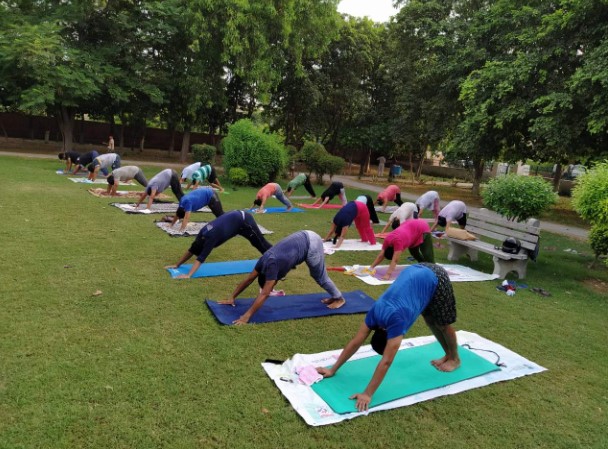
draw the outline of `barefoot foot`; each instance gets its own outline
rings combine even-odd
[[[448,359],[447,355],[439,359],[433,360],[432,359],[431,364],[437,368],[447,361]]]
[[[460,360],[458,359],[449,359],[439,366],[437,366],[437,369],[444,372],[450,372],[456,370],[460,365]]]
[[[336,298],[338,299],[333,299],[332,302],[327,305],[328,308],[333,309],[337,309],[341,307],[346,303],[345,299],[341,298]]]

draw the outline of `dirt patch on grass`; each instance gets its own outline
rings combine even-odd
[[[603,294],[607,294],[608,292],[608,282],[603,281],[598,279],[587,279],[583,281],[584,285],[593,290],[596,292]]]

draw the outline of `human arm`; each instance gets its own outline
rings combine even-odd
[[[157,189],[156,188],[152,188],[147,201],[146,209],[150,209],[153,202],[158,193]]]
[[[349,227],[348,226],[344,226],[341,231],[340,236],[339,236],[335,246],[333,247],[338,248],[339,248],[343,242],[347,233]]]
[[[360,347],[367,338],[371,331],[364,322],[363,322],[355,335],[344,348],[340,354],[337,360],[331,368],[319,367],[316,368],[319,373],[325,378],[333,376],[345,362],[349,360],[352,356]]]
[[[323,200],[319,206],[316,207],[321,208],[326,204],[327,204],[330,199],[329,196],[326,196]],[[316,205],[316,200],[315,203]]]
[[[165,267],[166,269],[173,268],[178,268],[184,263],[191,258],[193,254],[189,251],[186,251],[180,259],[177,264],[173,265],[170,265]]]
[[[191,213],[189,210],[187,213],[186,211],[180,227],[180,232],[184,232],[189,222],[190,217]],[[177,219],[177,216],[176,217]]]
[[[221,185],[219,181],[219,179],[217,179],[216,182],[212,183],[211,182],[209,183],[211,186],[220,190],[221,193],[222,191],[223,193],[224,189]]]
[[[259,273],[254,269],[236,288],[230,298],[226,300],[218,301],[219,305],[220,304],[234,305],[234,301],[238,296],[243,291],[258,277]]]
[[[388,340],[381,359],[377,366],[371,379],[364,391],[365,392],[353,394],[350,399],[356,399],[356,407],[359,412],[367,411],[373,395],[381,384],[397,353],[400,347],[403,337],[401,334],[400,336],[394,337]]]
[[[336,224],[334,223],[331,224],[330,230],[324,240],[325,241],[331,241],[331,237],[335,232],[336,228]]]
[[[370,271],[380,264],[380,263],[384,258],[385,251],[382,249],[374,261],[369,267]]]
[[[135,205],[135,209],[137,209],[143,201],[147,195],[146,191],[143,191],[138,199],[137,203]]]
[[[394,250],[394,252],[393,256],[386,273],[383,277],[384,280],[389,280],[391,275],[394,271],[396,267],[400,257],[402,250],[400,251]]]
[[[250,319],[263,304],[269,296],[277,282],[277,280],[267,280],[264,285],[254,302],[248,310],[236,320],[232,324],[239,325],[247,324]]]
[[[187,279],[192,277],[200,267],[202,263],[200,261],[196,260],[192,265],[192,266],[188,274],[185,274],[177,276],[176,279]],[[180,263],[178,266],[182,263],[184,263],[180,261]]]
[[[393,220],[392,218],[391,218],[384,227],[381,232],[381,233],[385,233],[389,226],[392,224]]]

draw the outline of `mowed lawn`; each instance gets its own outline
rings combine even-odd
[[[152,224],[160,215],[128,215],[109,205],[112,200],[94,197],[85,191],[91,186],[73,183],[55,173],[60,161],[0,157],[0,249],[0,449],[35,448],[437,448],[608,448],[608,376],[607,337],[608,271],[603,264],[589,270],[592,255],[588,244],[543,232],[539,260],[529,266],[527,284],[553,293],[547,298],[522,289],[512,298],[495,289],[500,281],[454,284],[458,306],[457,328],[478,333],[547,368],[547,372],[391,411],[380,412],[332,426],[307,427],[259,366],[266,358],[286,359],[297,353],[314,353],[343,347],[359,326],[364,315],[331,317],[235,327],[219,326],[204,304],[205,298],[221,299],[227,296],[244,275],[179,281],[170,279],[163,266],[177,262],[193,238],[171,238]],[[325,235],[335,210],[255,216],[258,222],[275,233],[268,238],[274,243],[296,230],[309,229]],[[257,258],[258,254],[243,238],[235,238],[213,252],[209,261]],[[289,294],[321,291],[301,265],[279,286]],[[234,189],[220,197],[226,210],[251,206],[257,188]],[[340,273],[330,274],[342,291],[361,289],[376,299],[386,288],[372,287]],[[326,258],[328,266],[371,263],[376,253],[337,253]],[[478,262],[461,262],[486,272],[492,272],[492,258],[483,254]],[[407,336],[431,334],[419,320]],[[446,242],[435,252],[439,262],[446,262]],[[195,221],[211,220],[212,214],[194,214]],[[245,291],[246,298],[257,294],[257,284]],[[149,177],[161,170],[150,166],[144,170]],[[359,191],[346,191],[351,200]]]

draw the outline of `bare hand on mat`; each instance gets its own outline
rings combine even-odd
[[[360,412],[367,411],[369,406],[369,404],[371,401],[371,397],[368,395],[364,393],[358,393],[358,394],[351,395],[349,399],[353,399],[357,401],[356,403],[356,407]]]
[[[335,373],[330,369],[323,367],[317,367],[316,369],[319,374],[321,374],[324,378],[328,378],[333,376]]]
[[[248,323],[249,319],[249,317],[247,317],[244,315],[243,315],[238,319],[233,321],[233,324],[236,325],[243,325]]]
[[[218,301],[218,304],[226,305],[235,306],[234,301],[233,299],[226,299],[228,300],[224,300]]]

